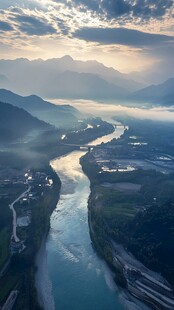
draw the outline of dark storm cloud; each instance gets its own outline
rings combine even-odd
[[[13,29],[13,28],[9,23],[4,21],[0,21],[0,31],[4,31],[2,32],[8,31],[12,31]]]
[[[98,14],[102,14],[108,18],[108,19],[112,19],[117,18],[122,16],[126,16],[131,18],[138,17],[142,19],[159,18],[163,17],[166,13],[168,9],[172,8],[173,4],[173,0],[138,0],[134,1],[130,0],[71,0],[71,2],[65,0],[58,1],[60,0],[55,0],[55,2],[65,3],[64,4],[70,7],[75,6],[82,10],[82,6],[83,7],[92,11]]]
[[[36,17],[24,15],[23,16],[19,15],[17,15],[14,20],[18,22],[18,27],[20,30],[20,31],[25,33],[31,36],[36,35],[40,36],[49,34],[53,34],[56,33],[56,29],[46,21],[45,20],[36,18]]]
[[[160,44],[166,43],[170,44],[174,43],[174,37],[163,35],[147,33],[135,30],[124,28],[91,28],[85,27],[75,31],[73,34],[73,37],[87,41],[96,42],[102,44],[114,44],[130,46],[138,47],[151,46],[162,45]]]

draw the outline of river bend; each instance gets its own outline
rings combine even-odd
[[[109,310],[140,309],[126,300],[124,293],[119,291],[114,282],[110,271],[103,260],[98,257],[91,244],[89,233],[87,204],[90,191],[90,184],[88,179],[84,174],[79,163],[79,159],[86,153],[81,151],[75,151],[67,155],[56,159],[51,162],[52,167],[58,174],[62,182],[60,199],[51,217],[51,226],[49,234],[46,241],[42,246],[37,258],[38,270],[36,278],[36,282],[39,298],[46,310]],[[124,128],[119,128],[112,134],[93,141],[93,145],[109,141],[113,138],[118,138],[124,132]]]

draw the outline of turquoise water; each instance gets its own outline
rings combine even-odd
[[[119,301],[118,295],[115,284],[113,282],[112,277],[105,263],[98,258],[91,245],[87,219],[87,202],[90,192],[89,185],[89,181],[83,173],[79,164],[79,158],[85,153],[79,152],[73,152],[67,156],[52,162],[53,169],[58,172],[62,182],[62,190],[60,200],[55,211],[52,216],[51,221],[51,229],[46,246],[48,254],[47,259],[49,275],[52,283],[52,292],[55,303],[55,309],[68,310],[72,309],[85,310],[89,309],[94,310],[118,309],[119,310],[123,309]]]
[[[79,163],[80,157],[86,153],[80,151],[75,151],[63,157],[56,159],[50,163],[54,169],[58,174],[62,183],[60,199],[54,212],[51,217],[51,228],[45,244],[44,242],[38,256],[38,272],[36,278],[36,283],[40,300],[46,310],[105,310],[142,309],[125,299],[124,293],[119,291],[113,280],[112,275],[105,262],[98,257],[92,246],[89,234],[87,202],[90,192],[90,184],[88,179],[84,174]],[[108,136],[108,141],[115,137],[116,138],[123,133],[123,129],[119,129],[113,134]],[[106,135],[103,142],[107,142]]]

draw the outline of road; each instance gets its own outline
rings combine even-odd
[[[14,204],[20,200],[22,198],[30,191],[31,187],[30,185],[27,190],[23,192],[20,196],[9,205],[10,209],[13,213],[13,234],[12,234],[14,238],[15,242],[19,242],[20,240],[17,235],[16,232],[17,223],[17,219],[16,212],[14,208]]]
[[[2,310],[10,310],[12,309],[17,297],[19,292],[16,290],[12,290],[10,294],[2,308]]]

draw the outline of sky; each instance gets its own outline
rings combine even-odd
[[[162,70],[171,71],[174,66],[174,24],[173,20],[174,16],[174,0],[59,0],[0,0],[0,59],[13,59],[18,58],[39,59],[58,58],[68,54],[75,59],[84,60],[97,60],[122,72],[127,72],[148,70],[155,71]]]

